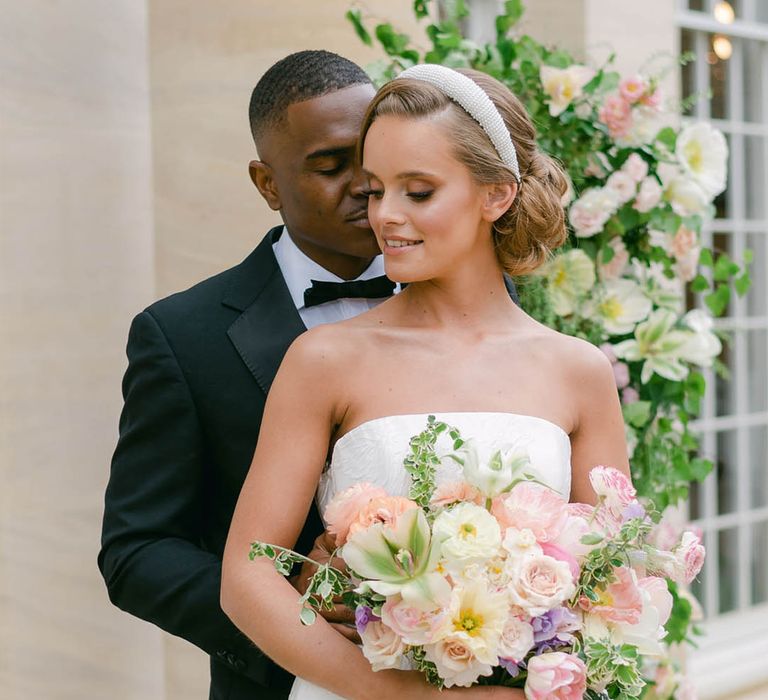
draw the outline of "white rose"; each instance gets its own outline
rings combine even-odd
[[[575,587],[569,565],[546,555],[526,557],[515,560],[512,570],[513,576],[510,582],[509,593],[511,603],[520,607],[531,617],[536,617],[559,605],[574,594]]]
[[[728,150],[727,143],[722,133],[706,122],[699,122],[685,127],[678,136],[675,153],[684,170],[701,188],[710,199],[725,190],[726,180]]]
[[[657,206],[661,199],[664,190],[654,177],[646,177],[641,183],[640,188],[633,206],[638,212],[645,213]]]
[[[400,636],[380,621],[371,621],[366,626],[361,635],[363,653],[370,663],[374,671],[378,671],[391,668],[397,668],[406,650],[406,645]]]
[[[498,657],[505,659],[511,659],[517,662],[523,659],[528,652],[534,646],[534,639],[533,628],[531,624],[513,615],[510,615],[502,633],[498,648]]]
[[[462,637],[456,636],[449,636],[433,644],[424,645],[425,655],[428,660],[435,664],[437,671],[447,688],[455,686],[468,687],[474,684],[480,676],[490,676],[493,670],[492,662],[487,663],[479,660],[474,654],[466,640]]]
[[[674,212],[681,216],[686,216],[705,213],[710,202],[708,195],[697,182],[679,171],[665,182],[664,197],[670,204]]]
[[[609,218],[615,213],[621,203],[616,191],[607,187],[602,188],[592,188],[585,191],[580,198],[573,203],[569,211],[569,220],[577,237],[590,237],[600,232]]]
[[[439,543],[444,566],[450,570],[460,570],[472,563],[492,557],[498,554],[501,544],[501,531],[497,520],[485,509],[472,503],[464,502],[440,513],[433,523],[433,539]]]
[[[606,183],[606,187],[611,189],[616,192],[619,202],[622,204],[627,202],[635,196],[637,189],[637,184],[629,174],[620,170],[611,174]]]

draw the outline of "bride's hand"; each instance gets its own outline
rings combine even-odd
[[[354,612],[341,603],[341,599],[337,598],[333,609],[320,611],[321,616],[325,618],[338,632],[355,643],[360,644],[360,638],[354,625],[355,619]],[[336,548],[334,537],[325,531],[315,539],[312,549],[307,557],[320,563],[327,563]],[[299,573],[290,579],[293,586],[303,595],[306,591],[309,581],[316,570],[316,566],[308,562],[304,562]],[[346,565],[342,559],[335,557],[332,562],[333,566],[342,571],[346,571]]]

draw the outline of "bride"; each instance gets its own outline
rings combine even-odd
[[[594,502],[587,475],[590,468],[601,463],[629,472],[621,411],[610,364],[600,350],[582,340],[560,334],[534,321],[509,298],[503,276],[532,273],[566,237],[562,201],[568,189],[567,178],[557,164],[537,149],[534,128],[521,103],[498,81],[475,71],[458,72],[438,66],[415,66],[383,87],[374,98],[362,126],[360,149],[369,184],[369,219],[383,252],[387,276],[408,286],[387,302],[352,320],[316,327],[296,340],[286,355],[270,393],[257,448],[234,515],[224,556],[221,600],[223,609],[255,644],[280,665],[299,677],[290,696],[298,700],[330,698],[431,698],[439,694],[416,671],[373,671],[359,649],[322,619],[305,628],[298,619],[297,593],[267,560],[248,561],[249,545],[254,539],[292,547],[314,497],[322,510],[334,494],[358,481],[380,484],[392,495],[407,495],[408,477],[401,465],[410,437],[424,429],[429,413],[452,425],[481,445],[525,439],[532,462],[548,484],[574,501]],[[443,690],[439,697],[522,699],[522,690],[475,687]]]

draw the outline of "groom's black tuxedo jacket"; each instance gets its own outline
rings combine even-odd
[[[269,386],[290,343],[305,330],[271,248],[283,227],[278,227],[239,265],[178,294],[154,303],[133,320],[127,346],[129,365],[123,381],[124,407],[107,490],[99,565],[113,604],[197,645],[211,656],[211,700],[249,700],[287,697],[291,677],[268,660],[232,624],[219,607],[222,554],[232,514],[253,455]],[[295,548],[307,553],[323,526],[314,505]],[[515,298],[514,288],[508,280],[511,295]]]

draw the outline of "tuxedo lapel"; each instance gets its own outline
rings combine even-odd
[[[282,231],[282,226],[270,231],[262,242],[244,262],[223,303],[243,312],[228,329],[227,334],[244,362],[264,392],[267,394],[285,353],[292,341],[306,329],[296,309],[271,247]]]

